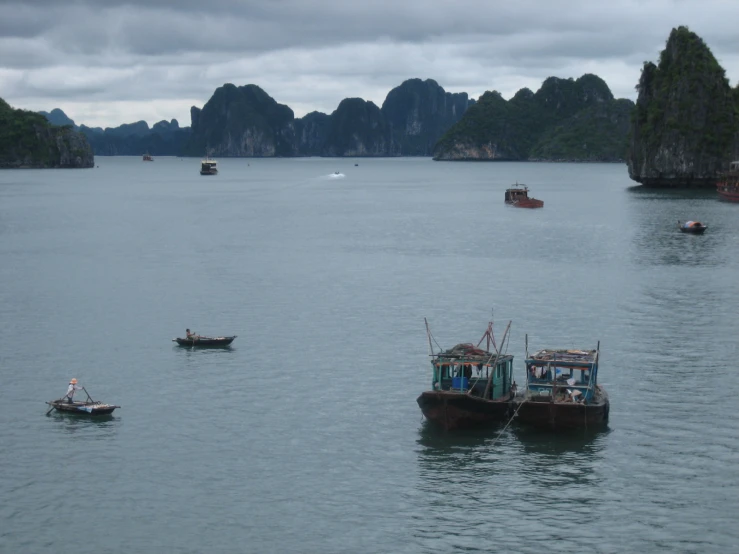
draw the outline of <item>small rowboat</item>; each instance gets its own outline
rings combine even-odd
[[[110,414],[117,408],[121,406],[107,404],[99,402],[83,401],[66,402],[62,400],[55,400],[47,403],[54,409],[61,412],[70,413],[81,415],[87,415],[96,416]]]
[[[680,231],[684,233],[701,234],[707,229],[707,226],[697,221],[688,221],[684,223],[678,222],[678,227]]]
[[[229,346],[237,336],[223,337],[206,337],[200,336],[194,339],[190,338],[179,338],[171,339],[176,342],[181,346],[196,347],[222,347]]]

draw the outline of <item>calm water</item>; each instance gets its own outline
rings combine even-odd
[[[358,160],[221,160],[219,177],[199,177],[199,159],[96,158],[96,170],[0,171],[0,370],[3,380],[0,407],[0,552],[78,552],[259,553],[582,552],[726,552],[739,550],[739,425],[736,420],[739,247],[739,206],[718,202],[712,193],[648,192],[632,188],[625,166],[608,164],[436,163],[428,159]],[[602,347],[601,380],[612,400],[610,428],[600,433],[549,436],[516,427],[446,435],[422,422],[415,398],[431,382],[424,316],[441,347],[479,340],[493,311],[499,338],[509,319],[513,321],[509,348],[522,383],[525,334],[531,347]],[[45,401],[60,397],[73,376],[95,397],[123,407],[101,422],[46,413]],[[203,334],[238,334],[231,350],[200,351],[172,346],[187,326]],[[503,205],[504,188],[518,179],[546,202],[544,210],[519,210]],[[681,235],[676,220],[697,219],[710,225],[705,236]]]

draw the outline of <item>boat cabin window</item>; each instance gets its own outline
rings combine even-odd
[[[535,366],[533,365],[529,367],[529,378],[536,379],[542,379],[549,380],[549,372],[547,366]]]

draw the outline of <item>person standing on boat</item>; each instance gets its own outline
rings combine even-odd
[[[186,329],[186,338],[191,340],[195,340],[199,339],[199,335],[196,334],[191,332],[190,329]]]
[[[78,382],[76,378],[72,378],[70,381],[64,401],[67,403],[73,403],[73,397],[76,390],[82,390],[82,387],[78,386],[77,383]]]

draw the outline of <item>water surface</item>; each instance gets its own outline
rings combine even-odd
[[[426,159],[363,159],[219,160],[220,175],[201,178],[197,159],[96,158],[97,169],[0,171],[0,370],[4,383],[0,408],[0,552],[56,552],[73,546],[75,552],[410,552],[726,552],[739,550],[739,429],[735,421],[739,247],[739,206],[719,202],[711,192],[652,192],[633,187],[624,166],[611,164],[439,163]],[[526,334],[531,348],[602,346],[601,382],[612,400],[607,430],[552,436],[517,427],[444,434],[423,422],[415,400],[431,379],[424,316],[442,348],[480,339],[493,312],[498,336],[512,319],[509,348],[521,383]],[[123,406],[111,418],[96,421],[46,413],[45,401],[60,397],[74,376],[94,397]],[[238,334],[232,349],[199,351],[173,345],[187,327],[203,334]],[[520,210],[503,205],[504,188],[519,180],[546,202],[543,210]],[[702,237],[678,233],[676,220],[697,219],[710,226]]]

